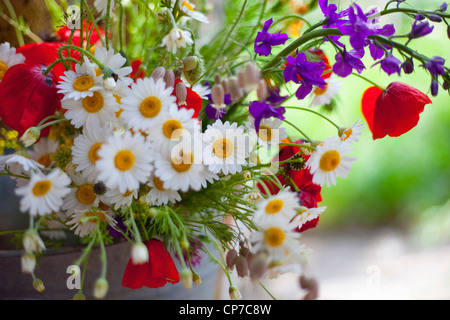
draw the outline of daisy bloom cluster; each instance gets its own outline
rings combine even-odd
[[[0,173],[11,177],[15,182],[20,211],[31,216],[28,229],[19,235],[23,245],[22,270],[36,279],[36,255],[45,255],[46,241],[85,245],[77,265],[86,264],[94,247],[101,247],[101,274],[91,289],[96,298],[108,297],[106,247],[121,242],[130,242],[128,263],[121,277],[123,287],[132,289],[160,287],[180,283],[187,289],[202,282],[196,266],[213,261],[230,278],[230,299],[242,298],[237,285],[231,282],[231,273],[254,282],[276,278],[288,272],[298,274],[301,288],[305,288],[304,273],[310,251],[303,243],[304,232],[315,228],[326,212],[321,193],[322,187],[339,186],[339,179],[349,177],[356,158],[352,151],[368,128],[375,139],[400,136],[415,127],[430,99],[417,89],[397,81],[385,88],[373,86],[364,91],[361,108],[363,120],[339,125],[316,107],[322,107],[331,112],[337,108],[342,79],[353,74],[363,79],[365,49],[387,75],[413,72],[416,59],[432,79],[431,92],[436,95],[439,87],[449,90],[450,77],[442,57],[427,58],[408,47],[409,42],[432,32],[430,24],[449,17],[444,6],[431,12],[408,8],[408,16],[416,16],[410,34],[396,37],[394,25],[381,25],[377,16],[390,13],[389,9],[364,11],[356,2],[342,11],[325,0],[318,0],[321,21],[297,25],[300,36],[292,38],[287,34],[288,20],[308,12],[309,6],[278,5],[272,8],[269,1],[224,1],[224,19],[215,19],[205,1],[141,1],[82,0],[76,3],[84,10],[75,29],[73,21],[55,31],[56,42],[30,43],[14,48],[7,42],[0,44],[0,119],[15,135],[13,146],[0,155]],[[306,122],[302,112],[316,115],[320,121],[313,136],[305,130]],[[214,24],[224,21],[223,29],[214,35]],[[82,297],[89,288],[85,285],[74,298]],[[38,279],[35,287],[43,291],[42,281]],[[405,61],[392,57],[397,50]],[[396,42],[401,37],[407,37],[407,44]],[[254,8],[262,11],[255,21]],[[329,57],[330,48],[337,55]]]

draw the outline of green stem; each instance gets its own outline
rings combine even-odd
[[[323,118],[329,122],[339,130],[340,128],[339,126],[327,117],[320,113],[311,109],[309,109],[301,107],[290,106],[286,106],[283,108],[292,109],[296,109],[309,112],[317,115]]]
[[[286,120],[284,120],[282,121],[288,124],[298,131],[300,133],[310,142],[312,142],[312,139],[311,139],[301,130],[296,126],[290,122]]]
[[[104,242],[100,228],[100,221],[97,221],[97,231],[99,239],[101,251],[100,255],[100,259],[102,263],[101,278],[106,278],[107,270],[106,250],[105,247]]]
[[[84,41],[84,37],[83,30],[84,29],[83,22],[83,15],[85,0],[80,0],[80,47],[83,48]],[[68,51],[68,56],[70,56],[70,48]],[[74,31],[76,30],[71,30],[71,36]],[[71,44],[70,38],[68,43]],[[82,55],[81,58],[79,59],[82,59]]]
[[[309,27],[311,27],[311,23],[310,23],[304,18],[298,15],[286,15],[274,22],[271,27],[272,27],[277,24],[287,19],[293,18],[301,20],[305,22],[308,26]]]
[[[58,53],[60,53],[64,50],[69,48],[80,52],[87,56],[87,57],[95,63],[96,63],[99,68],[103,70],[105,67],[95,56],[88,51],[84,49],[74,45],[70,45],[68,44],[62,46],[58,49]]]
[[[142,239],[138,228],[134,218],[134,215],[132,211],[131,207],[129,207],[129,214],[132,226],[135,236],[136,239],[138,243],[142,243]]]
[[[40,131],[41,130],[49,126],[62,122],[69,121],[69,119],[63,118],[62,119],[58,119],[58,120],[51,121],[40,126],[39,127]]]
[[[7,9],[8,10],[12,20],[16,22],[18,21],[17,17],[15,13],[14,9],[9,0],[3,0]],[[25,44],[23,36],[21,30],[17,29],[19,28],[14,28],[15,30],[19,45],[19,46],[23,46]]]
[[[386,91],[384,90],[386,89],[381,86],[372,81],[361,75],[357,73],[353,72],[352,71],[352,75],[356,76],[364,80],[377,87],[383,91]]]
[[[273,300],[277,300],[270,292],[262,283],[263,282],[259,282],[261,286],[269,295]]]
[[[110,17],[111,1],[113,0],[107,0],[107,9],[105,27],[105,41],[106,49],[109,49],[109,35],[108,37],[109,31]]]

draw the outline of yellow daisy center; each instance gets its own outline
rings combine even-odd
[[[52,185],[51,181],[49,180],[43,180],[45,181],[40,181],[35,184],[32,190],[34,196],[39,197],[46,195],[49,191]]]
[[[323,89],[319,87],[316,87],[314,91],[314,94],[318,96],[322,95],[326,92],[328,88],[328,84],[326,84],[326,85]]]
[[[50,159],[50,154],[44,154],[38,158],[37,162],[47,168],[49,168],[52,162],[51,157]]]
[[[4,76],[4,75],[8,69],[8,66],[4,63],[0,61],[0,80],[2,80]]]
[[[98,150],[101,148],[102,144],[103,143],[94,143],[96,144],[92,145],[88,153],[89,160],[93,163],[96,163],[100,158],[98,155]]]
[[[189,10],[193,12],[194,10],[193,6],[187,1],[183,1],[182,4],[182,8],[183,6],[185,7]]]
[[[76,192],[76,197],[79,202],[85,205],[89,205],[93,203],[95,201],[96,197],[96,196],[93,189],[93,185],[89,184],[84,184],[80,186],[79,186]]]
[[[102,74],[102,70],[99,68],[98,67],[95,71],[97,77],[101,75]]]
[[[191,168],[193,160],[193,156],[191,152],[190,157],[182,154],[180,158],[173,158],[172,161],[172,168],[179,173],[182,173],[187,171]]]
[[[86,76],[81,76],[76,79],[73,84],[73,89],[77,91],[83,92],[87,91],[94,86],[94,81],[90,76],[84,75]]]
[[[342,133],[341,138],[341,140],[344,141],[348,139],[352,134],[353,133],[352,128],[350,128],[346,130]]]
[[[272,139],[272,130],[270,127],[262,125],[263,126],[260,126],[258,133],[258,137],[262,140],[266,142],[273,140]]]
[[[100,211],[88,211],[84,213],[85,218],[86,217],[92,217],[92,218],[87,220],[92,223],[97,223],[97,221],[98,221],[102,222],[106,220],[106,217],[104,213]]]
[[[121,196],[126,197],[127,197],[131,195],[131,193],[132,195],[134,191],[130,190],[132,191],[129,190],[126,192]]]
[[[164,189],[164,184],[162,180],[161,182],[161,179],[157,177],[154,177],[153,180],[156,190],[157,189],[161,191],[166,191],[165,187]]]
[[[270,246],[275,247],[279,246],[284,242],[285,238],[285,234],[283,230],[279,228],[273,227],[268,229],[265,232],[265,242]]]
[[[152,96],[146,98],[141,102],[140,107],[140,111],[142,115],[146,118],[153,118],[157,116],[160,113],[162,104],[160,99],[156,97]]]
[[[276,199],[272,200],[267,204],[265,209],[266,213],[271,214],[275,214],[281,211],[283,207],[284,204],[282,200],[280,199]]]
[[[86,111],[90,113],[95,113],[99,111],[103,108],[104,104],[104,100],[102,95],[98,92],[94,92],[94,93],[91,97],[87,97],[83,98],[82,103],[83,106]]]
[[[133,166],[135,161],[135,157],[133,153],[131,151],[127,150],[122,150],[118,152],[114,158],[114,163],[116,168],[121,171],[126,171],[130,170]]]
[[[215,141],[213,145],[213,153],[217,156],[221,158],[225,158],[229,156],[231,154],[233,150],[233,146],[232,142],[227,139],[223,138]]]
[[[338,166],[340,162],[340,155],[337,151],[333,150],[332,150],[325,152],[322,156],[320,160],[320,169],[323,171],[331,171],[335,170]]]
[[[165,136],[170,139],[175,139],[179,138],[182,133],[183,126],[182,125],[178,120],[172,119],[167,121],[163,124],[163,125],[162,129]]]

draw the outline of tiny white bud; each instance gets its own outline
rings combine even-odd
[[[233,300],[240,300],[242,297],[237,287],[233,286],[230,286],[229,291],[230,298]]]
[[[115,80],[111,77],[110,77],[104,80],[104,88],[109,91],[111,91],[115,89],[117,85]]]
[[[21,260],[22,272],[27,273],[31,273],[34,271],[36,264],[36,259],[33,253],[24,253],[22,256]]]
[[[131,255],[131,259],[133,264],[136,265],[143,264],[149,261],[148,250],[145,244],[141,243],[135,243],[132,248]]]
[[[23,246],[25,250],[25,252],[30,253],[37,252],[41,252],[46,249],[44,243],[37,232],[33,230],[29,230],[25,232],[25,233],[22,240]]]
[[[40,136],[40,129],[37,127],[29,127],[25,132],[20,138],[20,141],[25,145],[23,146],[28,147],[32,145],[37,141]]]
[[[95,298],[99,299],[103,299],[108,291],[109,286],[107,280],[104,278],[101,278],[97,279],[94,285],[94,289],[93,294]]]

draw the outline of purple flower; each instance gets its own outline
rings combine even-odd
[[[438,81],[435,79],[433,79],[431,83],[430,89],[431,91],[432,96],[436,96],[438,95],[439,85]]]
[[[376,24],[376,20],[374,19],[369,20],[367,16],[357,4],[353,4],[348,14],[349,18],[345,23],[338,25],[338,30],[343,34],[349,36],[349,40],[352,48],[358,51],[363,49],[367,45],[371,43],[367,41],[367,37],[371,35],[378,35],[389,36],[396,32],[393,25],[387,25],[380,27]]]
[[[430,26],[429,22],[425,21],[419,22],[419,20],[417,16],[412,26],[412,28],[408,36],[410,39],[414,39],[427,35],[433,31],[434,27],[435,26]]]
[[[299,99],[305,98],[312,90],[313,86],[318,86],[323,89],[324,89],[327,84],[321,76],[323,72],[326,64],[322,61],[318,62],[313,62],[307,61],[305,53],[301,52],[296,57],[288,56],[287,59],[288,64],[283,71],[283,75],[286,82],[292,81],[301,84],[296,93],[296,97]]]
[[[402,68],[404,73],[407,74],[411,74],[414,70],[414,65],[413,60],[412,58],[408,58],[402,63],[401,68]]]
[[[348,53],[344,47],[344,51],[335,55],[336,63],[334,64],[332,69],[334,73],[341,77],[346,77],[351,74],[354,68],[358,73],[361,73],[365,67],[363,63],[360,58],[364,55],[364,51],[358,51],[352,50]]]
[[[257,101],[252,101],[249,105],[249,111],[250,115],[254,118],[255,130],[258,131],[261,120],[265,118],[275,117],[281,120],[283,120],[286,118],[282,115],[286,112],[284,107],[274,107],[268,103]]]
[[[277,106],[281,104],[288,96],[281,96],[280,93],[280,89],[278,88],[268,88],[269,97],[266,97],[265,101],[274,106]]]
[[[396,73],[400,75],[401,66],[401,61],[397,58],[392,55],[393,54],[389,54],[382,60],[381,60],[373,65],[374,67],[377,63],[381,65],[381,69],[387,73],[389,75]]]
[[[431,60],[427,61],[424,66],[430,73],[433,76],[437,76],[446,74],[445,73],[444,65],[445,63],[445,59],[441,58],[443,57],[434,56]]]
[[[254,50],[258,55],[263,56],[267,56],[271,54],[271,50],[273,46],[281,45],[285,43],[288,39],[288,34],[281,34],[281,31],[274,33],[268,33],[269,28],[273,22],[273,19],[268,19],[264,24],[262,31],[257,34],[254,45]]]
[[[447,10],[447,6],[448,6],[446,2],[445,2],[443,3],[442,3],[439,9],[439,11],[444,12]]]
[[[328,0],[319,0],[318,3],[320,8],[326,19],[326,25],[327,27],[339,25],[337,24],[341,23],[340,19],[348,15],[350,8],[347,9],[341,12],[337,12],[337,6],[334,4],[328,4]]]
[[[226,113],[226,108],[215,108],[212,103],[205,105],[205,114],[211,119],[221,119]],[[226,106],[227,106],[232,103],[231,94],[225,94],[224,98],[224,102]],[[210,95],[206,95],[209,96],[211,100]]]

